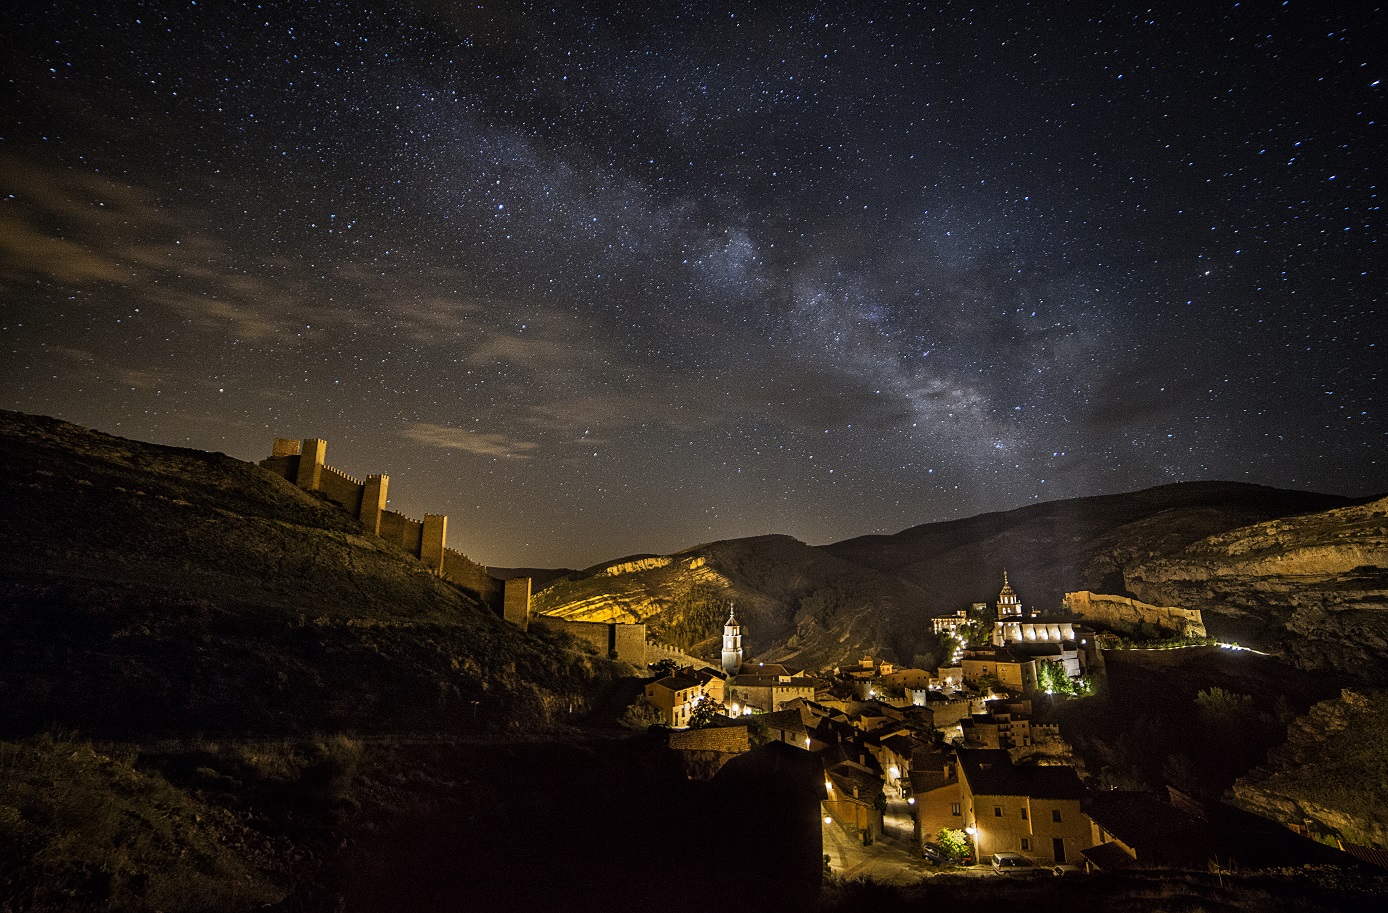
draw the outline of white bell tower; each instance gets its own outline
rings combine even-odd
[[[729,615],[724,627],[722,654],[722,668],[729,675],[736,675],[741,667],[743,656],[741,627],[733,615],[733,607],[730,602]]]

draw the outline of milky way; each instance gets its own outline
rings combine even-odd
[[[1388,489],[1388,426],[1382,406],[1386,280],[1382,186],[1388,177],[1383,7],[1350,3],[1100,4],[563,4],[146,3],[26,4],[6,19],[0,154],[0,406],[58,416],[123,436],[262,458],[276,436],[328,438],[328,462],[354,475],[388,472],[396,510],[450,514],[450,545],[494,565],[570,565],[772,531],[818,542],[1041,501],[1206,478],[1361,494]]]

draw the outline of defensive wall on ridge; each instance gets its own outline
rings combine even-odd
[[[680,667],[692,666],[697,669],[703,668],[719,672],[723,671],[721,666],[692,656],[677,648],[663,644],[652,642],[647,644],[646,653],[648,663],[656,663],[663,659],[671,659]]]
[[[1175,635],[1205,637],[1206,631],[1200,610],[1149,605],[1134,599],[1113,595],[1098,594],[1088,591],[1065,593],[1063,603],[1065,610],[1087,623],[1100,625],[1124,632],[1133,632],[1142,623],[1152,624]]]
[[[451,582],[519,627],[527,628],[530,616],[530,577],[504,581],[492,577],[485,568],[446,546],[447,519],[445,515],[426,514],[421,521],[386,508],[389,480],[385,474],[370,475],[363,481],[325,463],[327,441],[321,439],[275,439],[271,456],[261,461],[260,466],[306,490],[320,493],[356,517],[365,529],[422,561],[436,574]]]
[[[591,644],[600,656],[608,656],[630,663],[642,670],[650,660],[646,637],[646,625],[642,623],[622,623],[573,621],[550,616],[538,615],[531,620],[547,627],[566,632],[578,640]]]

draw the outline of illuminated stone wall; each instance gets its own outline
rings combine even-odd
[[[503,618],[524,630],[528,629],[530,618],[530,608],[532,579],[527,577],[505,580],[503,587]]]
[[[457,585],[470,596],[522,627],[528,624],[530,600],[529,582],[509,586],[488,574],[485,568],[446,546],[447,519],[446,515],[426,514],[422,522],[385,508],[389,478],[384,475],[370,475],[364,482],[325,463],[327,441],[320,439],[299,440],[276,438],[270,455],[258,465],[305,490],[319,492],[358,519],[363,528],[422,561],[435,573]],[[641,650],[636,649],[634,640],[623,644],[622,653],[638,657],[644,666],[644,626],[640,626]]]
[[[572,621],[549,616],[537,615],[533,620],[555,629],[565,631],[576,639],[591,644],[600,656],[609,656],[615,654],[616,659],[630,663],[640,669],[644,669],[647,663],[646,625],[641,623],[630,624],[620,623]]]
[[[1064,594],[1065,609],[1086,622],[1127,632],[1134,632],[1141,623],[1153,624],[1176,635],[1204,637],[1206,631],[1200,611],[1171,606],[1150,605],[1131,598],[1082,591]]]

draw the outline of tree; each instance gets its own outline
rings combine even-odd
[[[957,626],[955,637],[966,647],[970,648],[979,646],[987,642],[991,638],[993,626],[982,619],[973,619]]]
[[[1038,687],[1047,694],[1061,694],[1074,696],[1078,690],[1075,684],[1069,677],[1061,663],[1047,661],[1038,663]]]
[[[1240,723],[1250,714],[1252,707],[1252,696],[1234,693],[1217,686],[1213,686],[1196,693],[1195,702],[1201,716],[1209,723],[1217,725]]]
[[[956,862],[961,862],[971,855],[972,847],[964,831],[950,828],[942,828],[936,836],[936,841],[945,852]]]
[[[657,678],[661,678],[675,672],[678,668],[677,662],[671,658],[665,658],[647,666],[649,670]]]
[[[689,728],[694,729],[707,728],[715,724],[716,720],[721,717],[726,717],[726,709],[722,704],[707,697],[702,697],[692,710],[688,724]]]

